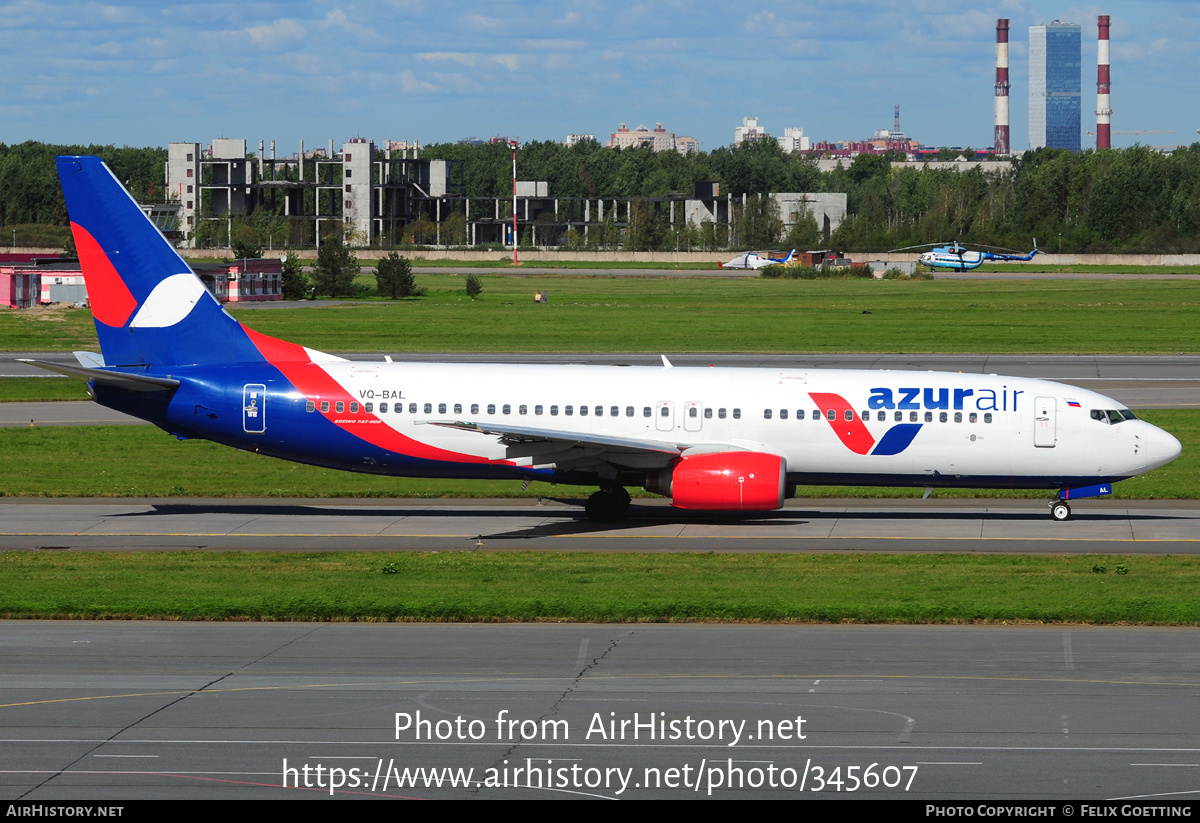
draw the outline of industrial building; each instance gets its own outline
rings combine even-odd
[[[1056,20],[1050,23],[1030,27],[1029,68],[1029,146],[1031,150],[1043,147],[1067,149],[1078,152],[1081,148],[1081,29],[1079,25]]]
[[[247,156],[245,139],[220,138],[204,151],[199,143],[170,143],[166,173],[169,205],[177,206],[182,245],[194,246],[202,221],[223,223],[224,237],[232,237],[234,217],[265,207],[304,228],[302,234],[289,239],[292,246],[313,246],[337,223],[347,228],[352,245],[397,244],[403,228],[419,219],[426,221],[431,235],[423,243],[436,246],[452,244],[443,234],[443,223],[451,214],[460,214],[467,228],[466,244],[512,244],[512,203],[516,199],[517,231],[535,245],[557,245],[569,229],[586,239],[606,221],[620,231],[626,228],[635,202],[645,203],[669,223],[686,220],[698,226],[707,221],[728,226],[735,220],[735,198],[721,195],[712,184],[704,192],[648,198],[614,197],[554,197],[545,181],[517,181],[515,196],[466,197],[462,161],[420,159],[416,144],[387,144],[381,149],[362,137],[345,142],[339,154],[330,148],[306,153],[302,142],[298,154],[277,159],[274,146],[260,141],[257,155]],[[827,233],[836,229],[846,215],[845,194],[771,194],[780,204],[781,217],[788,226],[798,205],[804,203]],[[204,282],[221,300],[271,299],[277,291],[270,277],[258,283],[258,271],[226,272],[242,285],[231,289],[215,274]],[[648,134],[674,137],[656,129]]]
[[[245,139],[214,139],[208,151],[202,152],[199,143],[169,143],[166,176],[168,197],[179,203],[178,228],[193,246],[202,220],[223,220],[225,237],[231,237],[233,217],[251,214],[259,207],[269,208],[301,226],[301,236],[292,238],[293,245],[316,244],[336,224],[342,224],[358,244],[367,245],[379,237],[390,237],[422,216],[439,224],[455,205],[463,206],[464,185],[461,161],[420,159],[415,146],[410,158],[407,148],[396,156],[390,148],[377,152],[373,143],[358,137],[343,144],[341,154],[334,155],[331,140],[327,153],[318,150],[306,156],[302,141],[298,154],[277,159],[273,140],[268,157],[260,140],[257,156],[249,160]]]

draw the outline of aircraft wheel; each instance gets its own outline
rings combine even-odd
[[[589,497],[585,506],[585,511],[589,519],[596,522],[619,522],[625,519],[630,503],[630,497],[627,491],[622,487],[618,486],[610,489],[602,489],[594,493]]]
[[[1071,510],[1068,504],[1064,502],[1059,502],[1052,505],[1051,512],[1053,519],[1060,522],[1067,521],[1071,515]]]

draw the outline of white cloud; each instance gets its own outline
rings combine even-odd
[[[304,38],[307,32],[304,26],[294,20],[288,19],[281,19],[269,23],[248,27],[244,29],[254,43],[260,47],[270,49],[281,48],[296,40]]]

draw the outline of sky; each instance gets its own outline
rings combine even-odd
[[[603,143],[620,124],[655,126],[697,138],[705,152],[730,143],[743,117],[754,115],[772,136],[793,125],[814,140],[855,140],[892,127],[894,104],[901,105],[901,129],[929,145],[986,146],[993,142],[995,19],[1010,18],[1011,142],[1015,151],[1028,147],[1028,26],[1059,19],[1082,24],[1082,128],[1094,130],[1097,14],[1112,15],[1113,146],[1191,144],[1200,125],[1200,17],[1192,0],[1116,0],[1099,5],[1060,5],[1004,0],[986,8],[944,0],[825,0],[744,2],[520,0],[411,0],[175,3],[0,0],[0,141],[152,146],[244,136],[252,149],[274,138],[278,155],[357,137],[430,143],[497,136],[562,142],[571,133],[593,134]],[[1174,134],[1120,135],[1119,130],[1164,130]]]

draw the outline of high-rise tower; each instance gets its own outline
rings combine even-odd
[[[1081,147],[1081,29],[1079,25],[1057,21],[1051,23],[1030,27],[1029,145],[1031,149],[1043,147],[1062,148],[1079,151]]]

